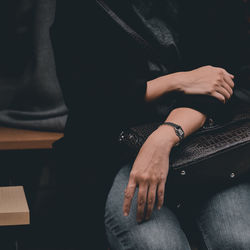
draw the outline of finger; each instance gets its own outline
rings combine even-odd
[[[223,95],[218,92],[216,92],[216,91],[212,93],[212,96],[216,98],[220,101],[224,103],[225,103],[226,99]]]
[[[218,87],[216,90],[216,92],[220,93],[222,95],[227,99],[229,99],[231,96],[229,92],[224,88],[221,86],[222,87]]]
[[[218,68],[221,69],[224,73],[225,75],[229,75],[231,79],[234,79],[234,75],[230,73],[226,70],[222,68]]]
[[[233,94],[233,90],[225,81],[223,84],[222,82],[221,88],[222,86],[225,90],[226,88],[226,91],[230,94],[230,98]]]
[[[137,214],[136,218],[137,222],[141,222],[143,220],[145,208],[147,195],[148,189],[148,184],[144,183],[142,184],[140,184],[139,188],[137,204]]]
[[[230,76],[226,75],[224,77],[225,82],[229,85],[231,89],[234,88],[234,84],[235,86],[234,82]]]
[[[132,200],[134,196],[136,188],[136,183],[133,177],[130,177],[128,184],[125,190],[124,200],[123,209],[124,216],[128,216],[130,211]]]
[[[155,203],[156,193],[157,185],[155,184],[151,184],[148,191],[147,202],[147,208],[146,219],[147,221],[150,217],[152,213]]]
[[[231,98],[233,94],[233,90],[232,89],[227,83],[224,83],[220,86],[222,87],[229,93],[230,97]]]
[[[223,81],[218,89],[217,87],[217,91],[221,93],[222,94],[224,94],[220,91],[222,91],[227,94],[226,96],[224,95],[227,99],[230,99],[233,93],[233,92],[232,88],[228,85],[226,81],[224,81],[224,83]],[[230,78],[229,75],[228,78]]]
[[[167,181],[163,181],[158,185],[157,194],[158,202],[157,207],[159,211],[163,205],[164,201],[165,186],[166,182]]]

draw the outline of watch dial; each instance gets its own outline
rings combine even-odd
[[[178,133],[182,136],[184,134],[182,130],[183,129],[178,129]]]

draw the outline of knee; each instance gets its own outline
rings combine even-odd
[[[165,225],[165,227],[160,225],[156,223],[151,223],[145,222],[139,225],[134,225],[131,227],[122,226],[117,224],[116,226],[110,227],[106,225],[106,231],[108,240],[112,249],[117,250],[127,249],[132,250],[136,249],[139,250],[190,250],[189,244],[183,232],[179,231],[173,230]]]
[[[189,250],[190,248],[188,241],[184,233],[178,223],[174,218],[171,218],[171,214],[167,211],[163,214],[155,213],[149,221],[146,221],[140,224],[136,223],[135,213],[133,213],[126,218],[120,213],[116,211],[111,217],[111,215],[107,216],[105,221],[106,229],[108,240],[112,249],[117,250],[127,249],[132,250],[136,249],[141,250]]]
[[[146,225],[145,223],[145,227],[137,227],[133,234],[134,239],[132,240],[134,241],[137,248],[135,249],[152,250],[189,250],[190,248],[189,244],[184,233],[180,230],[171,229],[171,228],[166,225],[162,225],[154,223],[154,225]]]
[[[225,228],[212,233],[203,235],[204,237],[205,244],[206,244],[208,249],[214,250],[227,249],[239,249],[246,250],[250,249],[250,240],[249,236],[250,234],[250,230],[242,230],[242,228],[238,228],[236,224],[235,226],[234,226],[230,228]]]
[[[239,249],[246,250],[250,249],[250,241],[249,234],[244,233],[246,232],[239,231],[232,233],[225,230],[225,231],[220,233],[217,237],[215,237],[211,243],[212,249]]]
[[[122,208],[123,208],[124,192],[125,189],[129,179],[130,167],[131,166],[125,166],[120,170],[115,178],[111,189],[106,200],[105,215],[106,218],[111,217],[115,215],[119,217],[121,216]]]

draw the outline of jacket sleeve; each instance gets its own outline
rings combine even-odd
[[[177,100],[175,107],[177,108],[180,107],[187,107],[198,111],[206,115],[208,117],[206,118],[211,118],[217,122],[224,122],[230,119],[232,114],[231,113],[230,104],[231,106],[231,101],[227,102],[229,103],[224,104],[215,98],[211,97],[212,96],[196,95],[186,95],[181,96],[181,94]]]

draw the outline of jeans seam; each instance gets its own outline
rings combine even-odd
[[[126,246],[125,247],[123,243],[120,238],[121,237],[118,237],[116,233],[110,228],[109,223],[105,223],[106,227],[106,230],[110,232],[108,233],[111,233],[117,240],[119,244],[122,248],[121,250],[125,250],[128,249]],[[127,231],[128,234],[130,234],[130,231]],[[135,250],[134,248],[133,250]]]
[[[201,225],[200,221],[196,220],[196,222],[201,233],[202,237],[204,241],[205,247],[206,245],[207,250],[212,250],[212,248],[208,241],[207,235],[206,234]]]
[[[116,240],[117,239],[119,246],[119,247],[123,248],[120,250],[125,250],[125,249],[122,243],[119,238],[120,237],[117,237],[115,233],[107,226],[106,228],[106,232],[107,231],[114,236],[115,236]]]

